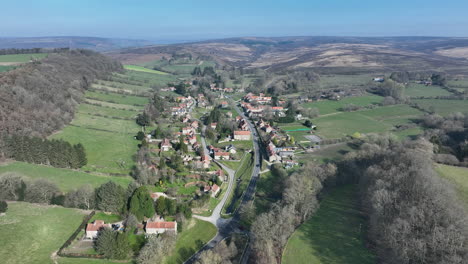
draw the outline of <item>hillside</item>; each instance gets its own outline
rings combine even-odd
[[[111,56],[127,63],[149,61],[180,54],[188,53],[198,56],[208,56],[220,64],[252,68],[263,68],[273,71],[303,69],[313,69],[319,72],[355,72],[372,71],[376,72],[397,70],[427,70],[442,69],[455,73],[468,69],[467,51],[468,43],[468,38],[414,37],[384,37],[380,38],[350,37],[289,37],[267,38],[251,37],[249,38],[237,38],[214,40],[192,43],[131,48],[110,52]]]

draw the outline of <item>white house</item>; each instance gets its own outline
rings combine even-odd
[[[172,148],[172,144],[170,143],[169,139],[166,139],[165,137],[161,143],[160,149],[162,150],[160,151],[168,151]]]
[[[106,223],[102,220],[96,220],[92,223],[88,223],[86,227],[86,238],[91,239],[92,239],[96,238],[99,231],[103,228],[109,228],[112,226],[109,224],[104,224]]]
[[[250,140],[251,138],[251,132],[249,131],[234,131],[234,140]]]
[[[230,153],[226,152],[224,152],[218,151],[220,152],[215,152],[214,155],[214,159],[217,160],[228,160],[230,156]]]
[[[172,222],[159,221],[155,222],[147,222],[145,228],[146,234],[160,234],[165,232],[168,231],[175,232],[173,233],[177,234],[177,222]]]

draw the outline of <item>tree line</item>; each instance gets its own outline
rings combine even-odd
[[[426,140],[400,142],[390,137],[371,136],[364,141],[358,142],[359,150],[349,154],[339,166],[338,180],[342,182],[359,183],[360,189],[362,210],[367,214],[369,226],[367,233],[370,242],[379,259],[379,263],[400,263],[404,264],[423,263],[465,263],[468,256],[468,216],[465,209],[455,196],[453,187],[443,180],[433,171],[432,155],[433,145]]]
[[[25,54],[44,53],[56,53],[69,51],[69,49],[67,48],[55,48],[51,49],[45,48],[37,48],[21,49],[12,48],[8,49],[0,49],[0,55],[6,55],[21,54]]]
[[[87,164],[87,160],[85,150],[81,143],[73,145],[63,140],[54,140],[44,139],[37,137],[33,137],[16,135],[6,136],[2,139],[3,145],[0,149],[3,153],[3,157],[25,162],[39,164],[43,164],[61,168],[68,168],[77,169]]]

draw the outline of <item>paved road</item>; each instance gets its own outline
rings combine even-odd
[[[243,195],[241,203],[237,210],[230,219],[225,219],[221,218],[221,211],[225,204],[234,185],[234,181],[235,171],[228,168],[222,164],[215,162],[228,172],[229,178],[229,183],[228,188],[222,200],[213,211],[212,215],[209,217],[194,216],[196,218],[210,222],[216,225],[218,229],[218,234],[201,249],[197,252],[189,259],[184,263],[189,264],[194,263],[203,251],[213,248],[218,243],[234,232],[242,232],[239,226],[239,209],[252,201],[255,193],[256,184],[260,174],[261,165],[260,148],[258,140],[259,138],[254,125],[236,105],[234,108],[240,116],[242,116],[247,122],[253,137],[254,155],[254,170],[253,168],[251,179],[247,188]],[[203,126],[202,131],[203,131],[201,139],[203,148],[206,155],[209,155],[209,153],[204,136],[205,126]],[[250,247],[249,246],[243,256],[242,263],[246,262],[250,253]],[[231,98],[228,97],[231,101],[234,106],[234,104]],[[249,235],[249,234],[244,232],[245,234]]]

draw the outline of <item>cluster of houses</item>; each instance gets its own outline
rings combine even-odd
[[[228,93],[234,93],[234,89],[232,88],[221,88],[216,86],[216,84],[212,83],[214,84],[210,84],[210,90],[213,91],[218,91]]]
[[[243,97],[244,101],[240,103],[242,107],[249,117],[263,117],[266,110],[270,110],[274,114],[280,117],[284,117],[286,109],[282,106],[270,106],[272,101],[271,97],[268,97],[261,93],[257,96],[251,93],[250,93]],[[284,101],[279,101],[278,104],[284,104]]]
[[[212,109],[213,108],[209,103],[204,94],[198,94],[197,98],[196,99],[197,107],[208,109]]]
[[[165,221],[163,217],[155,216],[153,219],[149,219],[144,225],[144,230],[147,235],[152,234],[159,234],[167,232],[172,232],[177,235],[177,221]],[[119,224],[107,224],[102,220],[96,220],[92,223],[88,223],[86,227],[85,238],[88,239],[96,239],[100,230],[104,228],[112,228],[113,225],[121,225]]]
[[[178,106],[175,106],[171,107],[171,112],[172,116],[182,116],[188,114],[194,102],[192,97],[191,96],[185,97],[181,96],[176,98],[176,102],[178,103]]]
[[[294,153],[297,148],[295,147],[290,146],[284,147],[278,147],[273,144],[274,143],[270,141],[266,148],[266,150],[268,157],[268,161],[271,162],[279,162],[290,160],[294,157]]]

